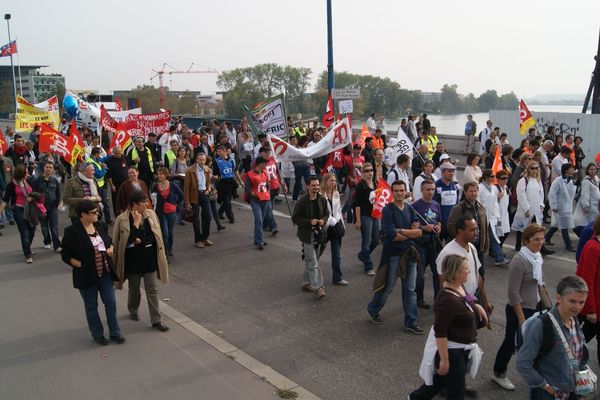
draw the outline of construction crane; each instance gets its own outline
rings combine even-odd
[[[173,74],[185,74],[208,73],[217,73],[218,71],[212,68],[208,68],[204,70],[192,70],[195,64],[192,62],[187,70],[181,70],[174,67],[164,62],[159,70],[152,69],[151,82],[154,78],[158,77],[159,82],[160,98],[160,107],[163,108],[164,107],[165,93],[165,88],[163,84],[163,76],[166,74],[172,75]],[[169,68],[169,70],[166,69]]]

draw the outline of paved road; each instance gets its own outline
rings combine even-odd
[[[171,329],[165,333],[160,333],[150,327],[146,303],[142,303],[140,322],[129,321],[125,308],[126,292],[118,291],[117,301],[122,331],[127,340],[126,344],[101,347],[93,343],[87,328],[81,296],[72,287],[71,272],[55,253],[42,249],[40,235],[36,239],[33,247],[36,254],[34,264],[28,265],[23,262],[16,227],[3,229],[4,234],[0,239],[0,303],[2,307],[0,330],[0,400],[26,400],[31,399],[58,400],[82,398],[96,400],[116,399],[130,400],[169,399],[254,400],[275,399],[275,388],[215,349],[181,326],[165,318],[165,322]],[[105,321],[103,310],[100,314]]]
[[[171,305],[290,378],[324,399],[375,399],[400,398],[422,383],[417,372],[426,338],[406,334],[402,328],[403,313],[400,302],[400,290],[395,290],[382,313],[386,320],[384,324],[376,325],[369,322],[365,309],[370,296],[372,279],[362,273],[362,268],[356,257],[359,241],[359,233],[349,228],[342,247],[342,267],[345,277],[351,284],[347,287],[327,285],[327,297],[319,302],[312,294],[301,292],[300,287],[303,266],[300,256],[300,246],[289,218],[280,215],[289,213],[282,203],[275,208],[281,213],[277,218],[280,232],[276,238],[267,237],[268,245],[262,253],[252,247],[252,216],[246,205],[240,203],[236,208],[236,223],[222,232],[212,234],[211,238],[217,245],[201,250],[192,247],[191,226],[181,227],[177,233],[176,255],[171,266],[173,282],[162,290],[162,295],[171,298]],[[510,365],[509,375],[517,385],[517,392],[511,393],[499,389],[489,380],[496,351],[503,339],[507,268],[487,266],[488,293],[497,310],[493,315],[493,330],[480,330],[478,339],[485,354],[479,377],[472,384],[484,399],[526,398],[526,386]],[[544,265],[546,282],[553,291],[560,277],[575,271],[574,254],[559,251],[556,256],[547,258]],[[432,311],[419,310],[419,323],[428,330],[433,321]],[[321,260],[326,281],[331,282],[330,254],[327,249]],[[432,302],[431,280],[427,280],[426,297]],[[374,261],[378,261],[381,249],[374,251]],[[560,240],[557,234],[555,240],[558,251]],[[591,353],[595,354],[595,342]],[[507,250],[509,256],[515,251]]]

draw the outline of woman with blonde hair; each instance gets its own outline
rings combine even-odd
[[[331,173],[325,173],[321,179],[320,188],[321,193],[327,201],[329,212],[329,217],[324,227],[327,231],[327,237],[330,243],[332,263],[332,284],[345,286],[349,284],[343,277],[341,270],[341,248],[342,238],[345,233],[345,227],[341,210],[342,209],[340,197],[337,187],[337,181],[335,175]]]
[[[540,164],[534,161],[530,161],[527,165],[524,176],[518,182],[516,190],[517,196],[517,209],[513,221],[512,230],[516,231],[516,239],[515,250],[519,251],[521,247],[521,235],[524,230],[535,218],[535,222],[539,224],[543,223],[544,193],[540,175]]]
[[[408,400],[428,400],[433,398],[445,387],[447,399],[464,399],[465,377],[467,372],[472,373],[478,369],[482,354],[476,342],[477,331],[474,318],[480,319],[487,326],[487,315],[483,308],[476,302],[476,298],[467,294],[463,287],[469,276],[469,263],[466,257],[455,255],[449,255],[443,260],[442,271],[445,281],[444,286],[436,298],[434,306],[434,324],[430,331],[423,354],[423,358],[419,372],[424,381],[423,385],[408,396]]]

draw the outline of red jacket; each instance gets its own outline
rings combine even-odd
[[[589,291],[585,305],[581,312],[582,315],[593,314],[600,312],[600,243],[596,238],[592,238],[584,246],[578,263],[576,275],[580,277],[586,282]]]

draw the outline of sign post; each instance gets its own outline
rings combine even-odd
[[[360,98],[360,89],[333,89],[332,91],[332,95],[333,99],[349,99]]]

